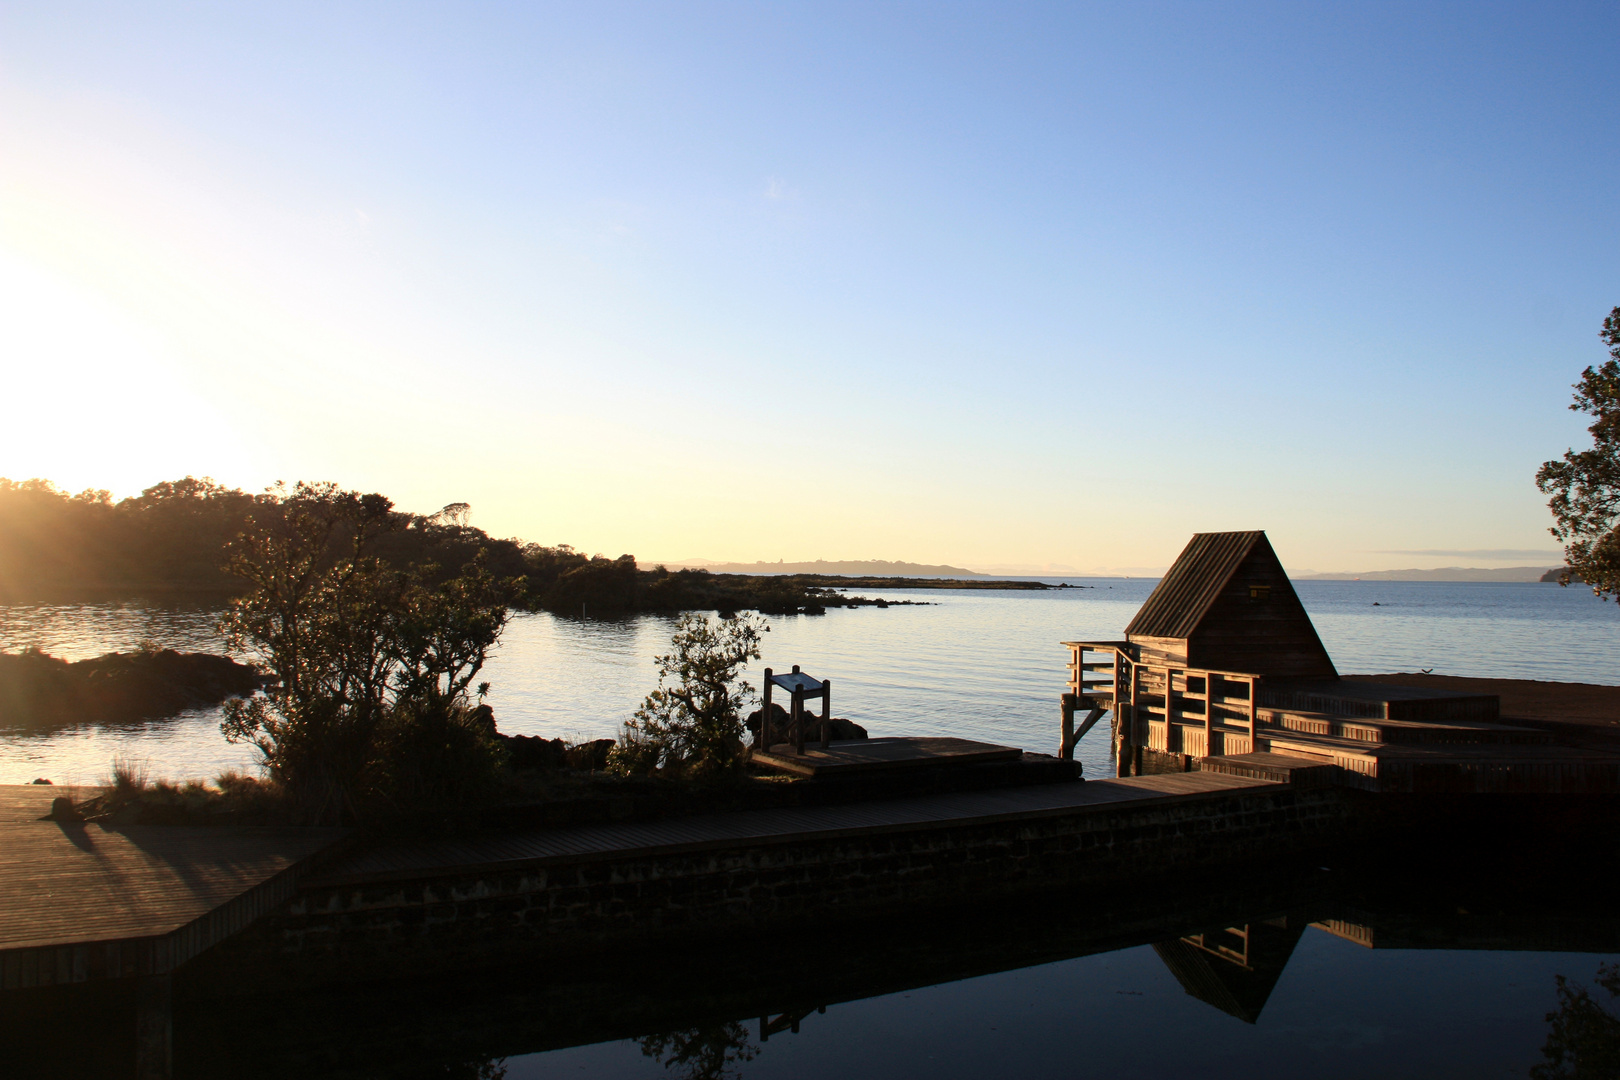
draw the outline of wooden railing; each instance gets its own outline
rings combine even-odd
[[[1071,651],[1069,691],[1064,700],[1064,749],[1072,756],[1072,712],[1076,706],[1094,710],[1081,735],[1104,709],[1113,710],[1115,750],[1122,775],[1140,771],[1139,748],[1198,757],[1252,752],[1256,746],[1257,704],[1260,676],[1250,673],[1141,663],[1135,647],[1127,642],[1065,642]]]
[[[1128,661],[1132,654],[1130,643],[1123,641],[1099,642],[1064,642],[1071,650],[1069,690],[1076,697],[1093,699],[1111,708],[1119,684],[1122,659]]]

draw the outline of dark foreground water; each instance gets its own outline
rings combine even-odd
[[[297,988],[241,998],[251,986],[181,981],[175,1015],[177,1075],[356,1077],[1228,1077],[1524,1077],[1543,1057],[1559,974],[1590,987],[1600,964],[1620,959],[1615,846],[1607,837],[1549,849],[1559,832],[1549,827],[1394,864],[1369,851],[1351,866],[1282,866],[1241,882],[1167,880],[1136,896],[1081,891],[949,914],[853,927],[806,926],[756,941],[725,934],[695,946],[674,942],[636,952],[517,964],[507,971],[335,989]],[[856,610],[774,620],[762,663],[832,677],[836,711],[880,734],[955,734],[1049,751],[1055,743],[1066,639],[1118,636],[1153,582],[1093,581],[1064,593],[916,592],[935,606]],[[1620,610],[1554,585],[1303,582],[1298,588],[1341,672],[1405,670],[1605,683],[1620,682]],[[611,735],[653,684],[653,656],[667,646],[670,619],[595,622],[531,615],[516,619],[488,675],[503,730],[580,738]],[[216,713],[201,712],[163,721],[0,735],[0,781],[96,782],[116,752],[146,759],[154,776],[207,776],[253,758],[219,739]],[[112,995],[0,1003],[0,1076],[129,1075],[134,1052],[130,1004]],[[188,648],[217,648],[210,609],[138,603],[0,608],[0,649],[34,645],[77,659],[145,640]],[[1080,747],[1089,775],[1110,773],[1101,738]]]
[[[1491,844],[1401,866],[1292,864],[1250,869],[1241,877],[1164,880],[1132,891],[1076,890],[916,917],[749,937],[718,932],[705,939],[379,984],[277,987],[204,968],[177,983],[174,1028],[177,1077],[623,1077],[780,1077],[977,1078],[1000,1076],[1523,1078],[1541,1063],[1560,1008],[1557,975],[1587,986],[1620,949],[1612,875],[1569,850],[1531,861],[1490,854]],[[133,1016],[127,994],[55,998],[0,1011],[0,1068],[8,1076],[131,1075]],[[1576,1049],[1620,1049],[1620,1023],[1589,1027]]]

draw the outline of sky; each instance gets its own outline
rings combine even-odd
[[[1008,571],[1132,572],[1165,566],[1195,531],[1263,528],[1293,571],[1556,564],[1536,466],[1589,441],[1569,387],[1606,355],[1596,333],[1620,294],[1620,7],[1610,4],[873,3],[89,4],[0,2],[0,475],[128,494],[190,473],[254,491],[278,480],[331,479],[424,513],[463,500],[490,533],[642,560],[897,559]]]

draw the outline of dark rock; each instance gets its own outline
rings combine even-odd
[[[865,728],[845,718],[834,717],[829,720],[831,731],[830,738],[835,741],[864,740],[869,737]],[[789,738],[790,714],[782,705],[773,702],[771,706],[771,743],[785,742]],[[820,739],[819,718],[806,713],[805,720],[807,738]],[[763,709],[756,709],[748,717],[746,723],[751,736],[757,737]]]
[[[57,797],[53,799],[49,819],[60,822],[82,821],[80,813],[76,810],[71,799],[66,797]]]
[[[35,785],[52,785],[52,781],[46,778],[37,778],[31,782]]]
[[[511,768],[515,770],[601,770],[606,768],[608,752],[616,742],[611,739],[602,739],[571,746],[561,739],[547,739],[537,736],[496,734],[508,751]]]
[[[499,736],[494,720],[492,707],[486,704],[479,704],[472,712],[470,718],[471,726],[481,734],[495,737]]]
[[[575,769],[604,770],[607,765],[608,753],[617,742],[612,739],[600,739],[569,747],[566,754],[569,767]]]
[[[562,739],[545,739],[538,736],[516,735],[498,735],[508,753],[510,765],[515,770],[536,770],[557,769],[566,768],[566,745]]]

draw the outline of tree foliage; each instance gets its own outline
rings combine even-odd
[[[162,482],[116,504],[105,490],[91,489],[72,496],[44,480],[0,480],[0,601],[45,596],[66,592],[124,593],[157,590],[239,591],[243,581],[224,566],[223,548],[253,520],[261,530],[286,507],[275,493],[249,494],[200,477]],[[457,502],[429,515],[389,509],[368,538],[369,553],[397,568],[417,567],[442,583],[480,553],[496,578],[524,577],[517,605],[575,617],[612,618],[643,612],[756,610],[764,614],[820,614],[830,606],[853,606],[873,602],[837,593],[838,580],[814,577],[713,574],[701,569],[640,568],[633,555],[590,555],[565,544],[550,546],[494,537],[468,523],[469,505]]]
[[[1588,429],[1594,440],[1591,450],[1567,450],[1561,459],[1543,463],[1535,479],[1540,490],[1552,496],[1548,504],[1557,522],[1550,532],[1565,545],[1566,569],[1560,583],[1568,585],[1573,575],[1588,583],[1599,597],[1620,596],[1620,306],[1615,307],[1604,321],[1600,337],[1609,348],[1610,360],[1598,367],[1587,367],[1575,387],[1572,409],[1595,417]]]
[[[228,567],[249,585],[221,619],[231,647],[258,656],[278,681],[265,696],[226,703],[225,735],[258,746],[273,777],[295,795],[310,821],[350,820],[367,797],[400,804],[453,797],[456,791],[489,776],[500,757],[488,711],[472,707],[467,692],[505,626],[520,580],[497,580],[478,556],[447,580],[429,563],[398,570],[372,552],[379,540],[400,525],[388,498],[338,489],[336,485],[299,483],[291,494],[275,490],[264,514],[249,516],[244,533],[229,546]]]
[[[0,598],[21,598],[67,590],[134,591],[179,589],[236,592],[243,583],[224,566],[223,548],[253,520],[260,529],[282,510],[285,501],[275,491],[252,495],[204,478],[188,477],[151,486],[139,495],[114,502],[106,491],[93,489],[72,495],[41,479],[18,481],[0,478]],[[390,509],[371,539],[373,554],[398,567],[434,564],[441,579],[452,576],[481,550],[498,576],[518,576],[527,573],[525,547],[514,540],[495,539],[466,523],[467,505],[459,502],[427,516]]]
[[[1533,1080],[1604,1080],[1620,1075],[1620,1020],[1601,1005],[1584,986],[1570,984],[1564,976],[1558,975],[1555,982],[1559,1008],[1545,1015],[1550,1029],[1543,1050],[1544,1061],[1529,1070]],[[1620,996],[1620,964],[1599,966],[1596,982],[1613,999]]]
[[[753,699],[754,689],[738,672],[751,660],[760,658],[760,636],[769,626],[757,616],[711,619],[690,614],[680,619],[671,640],[672,652],[658,657],[659,684],[626,725],[622,739],[609,758],[610,769],[622,773],[649,772],[658,767],[710,779],[737,770],[746,758],[744,712]]]
[[[651,1034],[637,1040],[644,1056],[660,1061],[672,1076],[685,1080],[722,1080],[741,1075],[740,1066],[758,1057],[760,1049],[749,1037],[744,1026],[735,1020],[701,1027]]]

